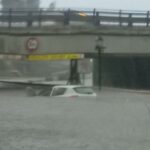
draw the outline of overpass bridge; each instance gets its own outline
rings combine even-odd
[[[135,11],[127,11],[95,10],[91,11],[65,10],[57,10],[53,11],[47,10],[10,10],[4,10],[0,12],[0,52],[23,54],[27,54],[29,52],[26,48],[25,44],[31,36],[37,38],[39,45],[35,53],[39,54],[42,53],[61,53],[72,52],[83,53],[87,52],[94,53],[95,42],[97,35],[101,35],[104,40],[104,44],[106,48],[104,53],[133,54],[145,54],[149,53],[150,42],[149,37],[150,33],[149,22],[150,24],[149,12]]]
[[[95,52],[96,37],[100,35],[104,41],[104,46],[107,48],[103,51],[102,58],[102,73],[103,83],[106,85],[113,85],[123,87],[142,88],[150,88],[150,64],[149,60],[150,48],[150,30],[149,25],[150,21],[149,16],[149,12],[127,11],[117,11],[95,10],[91,11],[63,10],[52,11],[46,10],[15,10],[11,10],[2,11],[0,17],[0,47],[1,59],[20,58],[19,56],[37,55],[42,55],[59,53],[60,54],[64,53],[71,54],[85,54],[86,57],[91,58],[98,56],[96,50]],[[97,72],[98,64],[96,59],[94,62],[95,74],[94,78],[96,85],[98,78]],[[3,53],[8,56],[3,57]]]
[[[8,27],[10,28],[14,27],[19,22],[18,26],[23,27],[33,27],[37,26],[40,27],[45,26],[45,21],[49,25],[57,24],[66,25],[81,23],[88,25],[89,24],[95,26],[122,26],[120,27],[126,26],[130,27],[139,26],[144,26],[149,27],[150,21],[150,12],[140,11],[110,10],[97,10],[95,9],[86,11],[84,10],[61,9],[54,10],[50,10],[42,9],[37,10],[26,9],[22,10],[17,9],[13,10],[14,9],[10,9],[4,10],[4,9],[0,11],[0,26]]]

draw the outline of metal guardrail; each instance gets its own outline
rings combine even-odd
[[[100,26],[119,26],[121,27],[126,26],[130,27],[139,26],[149,27],[150,23],[150,11],[145,12],[141,11],[142,12],[132,11],[126,11],[120,10],[116,11],[102,10],[98,10],[98,12],[95,8],[93,11],[89,11],[69,10],[71,9],[65,10],[53,10],[55,11],[41,9],[39,10],[14,10],[11,9],[7,10],[1,10],[0,13],[0,27],[6,27],[10,28],[15,27],[16,24],[19,24],[16,26],[23,27],[32,27],[36,26],[40,27],[45,24],[49,22],[50,23],[61,23],[64,25],[68,25],[72,24],[76,22],[80,23],[84,23],[91,24],[97,27]]]

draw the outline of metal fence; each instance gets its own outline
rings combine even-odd
[[[98,10],[94,9],[93,11],[71,10],[72,9],[64,10],[46,10],[42,9],[38,10],[14,10],[10,9],[8,10],[1,10],[0,13],[0,27],[6,27],[11,28],[16,26],[21,27],[32,27],[36,26],[41,27],[44,25],[48,25],[60,23],[63,25],[69,25],[79,23],[84,23],[84,25],[89,24],[97,27],[102,26],[117,26],[124,27],[122,26],[133,27],[138,26],[149,27],[150,23],[150,13],[148,10],[147,12],[141,11],[132,11],[114,10],[116,11],[108,10]]]

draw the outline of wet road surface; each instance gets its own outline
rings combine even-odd
[[[77,99],[75,98],[64,98],[38,97],[27,97],[22,90],[0,90],[0,150],[99,150],[150,150],[150,94],[142,94],[126,92],[109,91],[103,90],[96,99],[88,98]]]

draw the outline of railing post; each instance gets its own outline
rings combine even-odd
[[[39,12],[39,27],[41,27],[42,17],[42,9],[40,9]]]
[[[93,12],[93,16],[97,15],[96,14],[96,9],[94,7]]]
[[[69,25],[70,19],[70,8],[69,10],[64,12],[64,25]]]
[[[150,12],[148,11],[147,11],[146,24],[147,27],[149,27],[149,18]]]
[[[96,13],[95,17],[94,22],[96,26],[100,26],[100,19],[99,12],[96,12]]]
[[[11,28],[12,18],[12,9],[10,8],[8,12],[9,13],[8,16],[8,27]]]
[[[30,10],[28,13],[27,26],[27,27],[31,27],[32,25],[32,20],[33,22],[32,17],[32,12]]]
[[[128,23],[128,27],[132,27],[133,25],[132,18],[132,14],[130,12],[129,16],[128,20],[129,18]]]
[[[121,28],[122,24],[122,10],[120,10],[119,13],[119,25]]]

